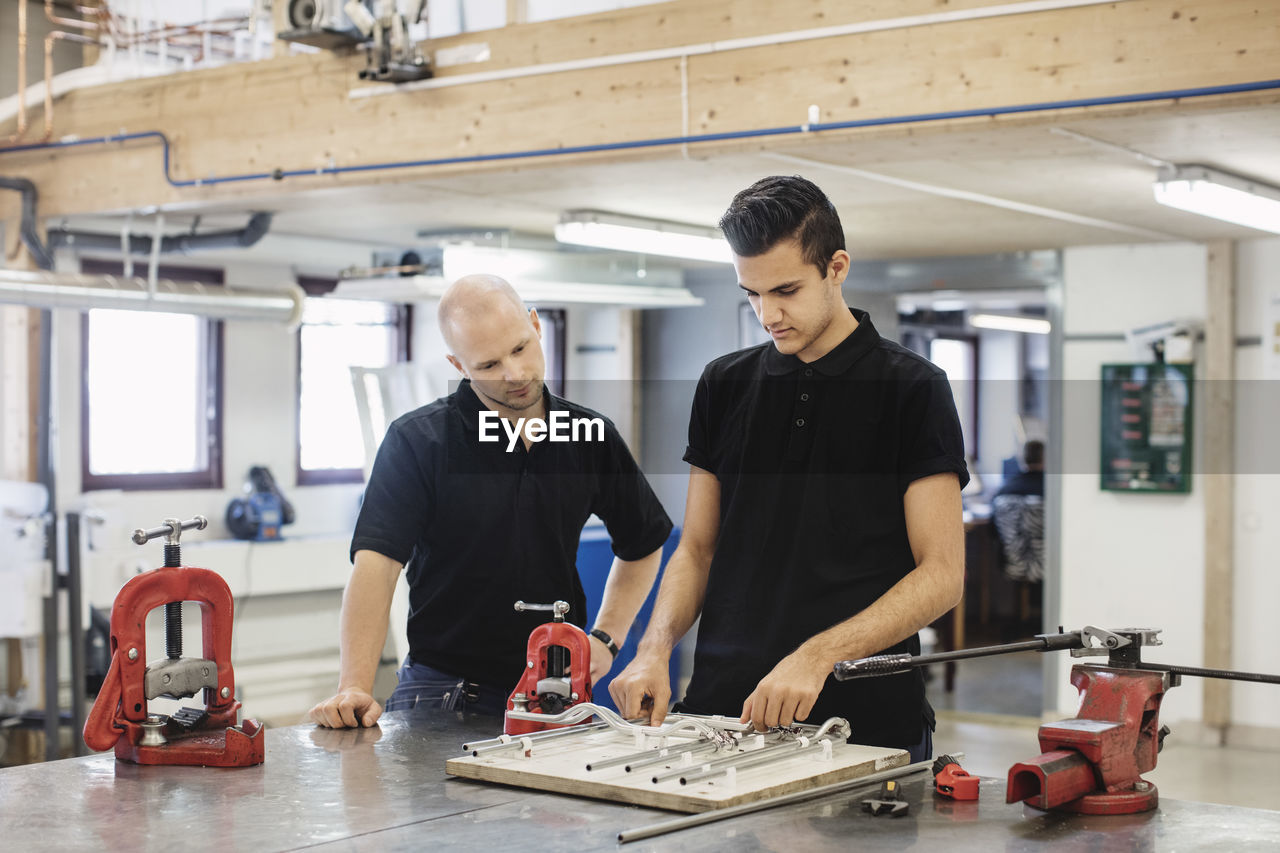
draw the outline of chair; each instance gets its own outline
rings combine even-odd
[[[1032,591],[1039,593],[1044,574],[1044,498],[1036,495],[999,495],[994,498],[992,506],[992,520],[1000,540],[1004,557],[1004,572],[1007,577],[1019,586],[1019,622],[1025,626],[1032,616]]]
[[[1040,495],[997,495],[993,501],[993,522],[1000,539],[1005,558],[1005,573],[1011,580],[1037,582],[1043,581],[1044,572],[1044,501]]]

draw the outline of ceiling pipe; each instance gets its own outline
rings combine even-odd
[[[252,247],[266,235],[271,227],[273,214],[265,211],[253,214],[244,228],[199,234],[195,233],[168,235],[160,239],[159,254],[191,254],[199,251],[244,248]],[[64,247],[79,250],[102,250],[121,253],[122,241],[120,235],[57,229],[48,232],[49,246],[54,249]],[[130,236],[127,241],[130,255],[148,255],[153,253],[153,238],[145,236]]]
[[[20,237],[38,267],[45,270],[51,269],[53,265],[51,252],[42,241],[38,232],[36,210],[38,195],[35,185],[27,179],[0,177],[0,189],[14,190],[21,194]]]
[[[86,310],[97,308],[182,313],[226,320],[247,320],[277,322],[294,328],[301,320],[305,296],[301,288],[292,283],[277,290],[252,290],[160,279],[152,289],[147,279],[38,271],[0,270],[0,304],[13,304],[36,308]]]

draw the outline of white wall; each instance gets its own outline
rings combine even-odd
[[[1118,334],[1129,328],[1179,317],[1204,319],[1206,310],[1206,251],[1202,245],[1180,244],[1067,249],[1064,253],[1064,453],[1062,513],[1062,610],[1058,620],[1066,625],[1135,626],[1164,628],[1164,645],[1145,654],[1149,660],[1203,666],[1204,526],[1203,483],[1209,474],[1197,463],[1188,495],[1145,495],[1104,492],[1099,489],[1099,368],[1103,363],[1139,360],[1124,342],[1081,340],[1079,336]],[[1234,668],[1280,673],[1280,649],[1269,637],[1280,590],[1274,555],[1280,548],[1280,532],[1269,522],[1280,503],[1280,480],[1274,472],[1236,476],[1236,525],[1235,588],[1221,593],[1235,596]],[[1238,336],[1259,335],[1262,298],[1280,287],[1280,240],[1243,241],[1238,248]],[[1275,727],[1275,690],[1259,685],[1234,686],[1233,724]],[[1161,716],[1170,722],[1201,721],[1203,680],[1190,678],[1167,695]],[[1250,421],[1244,408],[1237,426],[1239,461],[1274,457],[1274,429]],[[1261,377],[1261,357],[1256,345],[1237,350],[1237,368],[1241,378]],[[1060,693],[1060,712],[1074,712],[1075,692],[1068,688]],[[1072,658],[1057,657],[1059,683],[1065,684]],[[1194,459],[1202,459],[1203,430],[1195,430]],[[1194,423],[1205,423],[1198,403]]]
[[[1237,350],[1237,397],[1242,399],[1236,433],[1236,491],[1234,622],[1233,641],[1235,667],[1243,670],[1280,673],[1280,652],[1273,636],[1280,597],[1280,577],[1276,555],[1280,553],[1280,468],[1276,464],[1275,433],[1280,414],[1275,408],[1280,384],[1275,378],[1266,379],[1263,348],[1248,345]],[[1246,338],[1264,335],[1263,322],[1267,300],[1280,296],[1280,238],[1240,242],[1237,252],[1237,335]],[[1273,685],[1233,683],[1233,722],[1247,726],[1274,727],[1280,725],[1275,710],[1280,699],[1280,691]]]

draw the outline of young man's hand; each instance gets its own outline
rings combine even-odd
[[[764,731],[776,726],[788,726],[798,720],[805,720],[811,711],[832,668],[802,647],[780,661],[768,675],[758,683],[755,689],[745,700],[740,718],[741,722],[751,721],[757,730]]]
[[[623,717],[630,720],[649,714],[649,725],[659,725],[666,716],[671,697],[671,690],[668,659],[655,655],[642,655],[637,656],[623,671],[610,682],[610,693]]]

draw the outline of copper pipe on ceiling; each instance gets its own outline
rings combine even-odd
[[[48,142],[53,136],[53,117],[54,111],[52,90],[53,70],[52,49],[55,41],[72,41],[84,44],[99,45],[98,39],[64,31],[56,30],[47,34],[44,43],[44,63],[45,85],[44,100],[45,122],[45,129],[41,142]]]
[[[16,132],[5,139],[4,144],[9,145],[18,142],[25,136],[27,129],[26,104],[25,102],[26,86],[27,20],[27,2],[20,2],[18,6],[18,58],[17,91],[18,102],[17,107],[17,125]]]
[[[45,0],[45,13],[48,20],[56,25],[78,29],[100,29],[100,24],[95,22],[85,20],[59,17],[54,14],[53,0]],[[83,14],[92,14],[95,10],[90,7],[76,7]]]

